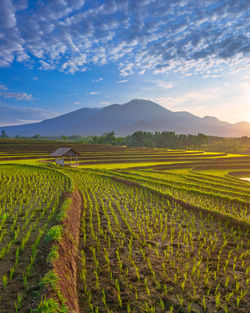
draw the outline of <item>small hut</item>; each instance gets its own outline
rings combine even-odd
[[[50,154],[50,157],[55,157],[55,163],[59,165],[65,165],[65,162],[67,162],[69,166],[72,166],[72,159],[75,158],[75,167],[77,167],[79,153],[71,147],[63,147],[56,149],[54,152]]]

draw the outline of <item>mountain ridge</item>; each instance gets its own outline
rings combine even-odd
[[[111,131],[115,131],[116,135],[121,136],[128,135],[138,130],[149,131],[173,131],[177,133],[188,133],[192,134],[203,133],[207,135],[230,137],[250,136],[250,123],[244,122],[232,123],[221,121],[217,118],[212,116],[205,116],[201,118],[193,114],[186,111],[180,111],[174,112],[161,106],[153,101],[141,99],[134,99],[124,104],[114,104],[101,108],[90,108],[86,107],[49,119],[44,120],[40,122],[28,124],[2,127],[0,127],[0,131],[4,129],[9,136],[13,136],[17,135],[24,136],[33,136],[37,134],[44,136],[79,135],[83,136],[98,135]]]

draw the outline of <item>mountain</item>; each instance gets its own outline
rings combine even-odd
[[[16,126],[0,127],[0,130],[4,129],[9,136],[13,136],[17,135],[24,136],[33,136],[37,134],[44,136],[59,136],[63,135],[76,134],[73,130],[76,124],[82,125],[81,123],[85,122],[91,118],[101,110],[97,108],[83,108],[78,110],[77,110],[57,117],[45,120],[41,122],[29,124],[20,125]]]
[[[44,136],[79,135],[83,136],[96,135],[100,135],[106,132],[115,131],[116,135],[123,136],[140,130],[147,131],[174,131],[177,133],[188,133],[192,134],[203,133],[208,135],[233,137],[246,136],[250,136],[250,124],[246,122],[242,122],[234,124],[221,121],[215,117],[207,116],[201,118],[195,115],[185,111],[175,112],[169,110],[151,101],[139,99],[135,99],[127,103],[121,105],[115,104],[102,108],[84,108],[50,119],[37,123],[15,126],[0,127],[0,131],[4,129],[9,136],[13,136],[17,135],[24,136],[33,136],[37,134]]]

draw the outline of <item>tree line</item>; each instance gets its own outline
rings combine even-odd
[[[195,150],[200,148],[202,144],[208,143],[208,136],[200,133],[197,135],[187,134],[189,135],[181,134],[177,134],[174,132],[165,131],[152,133],[143,131],[137,131],[130,135],[123,137],[116,137],[114,131],[102,134],[104,135],[96,136],[91,137],[89,143],[100,144],[123,145],[129,146],[144,147],[152,147],[178,149],[189,149]]]
[[[28,139],[39,140],[52,140],[66,143],[91,144],[99,144],[118,145],[142,147],[151,147],[175,149],[182,149],[195,150],[200,149],[207,151],[233,153],[250,153],[250,137],[244,136],[235,138],[231,138],[214,136],[208,136],[201,133],[196,135],[188,134],[175,134],[175,132],[167,131],[151,133],[152,132],[137,131],[130,135],[122,137],[116,137],[114,132],[112,131],[99,136],[90,136],[84,137],[77,135],[68,136],[62,135],[58,137],[45,136],[35,135],[31,137],[16,135],[15,138],[22,140]],[[3,129],[0,133],[0,138],[10,138]]]
[[[6,134],[5,130],[2,130],[1,132],[1,136],[0,137],[2,138],[6,138],[10,137]]]

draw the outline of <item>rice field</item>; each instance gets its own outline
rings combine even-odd
[[[0,312],[114,312],[241,312],[249,313],[249,296],[250,260],[249,256],[250,202],[250,182],[238,178],[249,178],[250,156],[161,149],[133,148],[75,144],[74,148],[81,153],[79,168],[55,166],[48,155],[63,143],[49,142],[34,142],[6,140],[0,144]]]
[[[36,291],[39,280],[39,275],[33,271],[35,268],[38,272],[37,264],[41,240],[49,229],[51,223],[57,212],[63,192],[67,190],[69,183],[69,179],[57,171],[50,170],[32,166],[22,165],[0,165],[0,175],[1,179],[0,184],[0,274],[1,278],[0,285],[0,304],[1,312],[10,312],[19,311],[23,305],[26,306],[27,296],[31,290]]]

